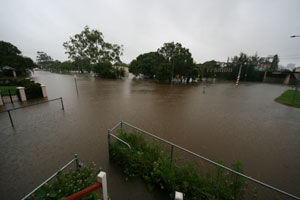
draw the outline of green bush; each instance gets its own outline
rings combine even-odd
[[[24,79],[20,81],[19,80],[18,85],[19,85],[23,87],[25,87],[26,98],[29,99],[39,98],[43,97],[42,91],[41,88],[41,84],[37,83],[35,83],[35,82],[28,79]]]
[[[102,63],[98,63],[94,65],[93,66],[93,70],[97,75],[98,76],[102,78],[115,79],[119,78],[124,77],[125,73],[124,69],[120,68],[121,69],[111,66],[113,65],[109,62],[106,62]]]
[[[130,164],[130,156],[128,148],[122,143],[118,141],[112,142],[109,148],[110,154],[110,159],[122,167],[126,175],[130,177],[134,176],[142,178],[146,183],[149,190],[159,189],[168,192],[172,200],[174,197],[174,192],[177,191],[183,192],[185,196],[184,199],[190,200],[207,199],[224,199],[233,200],[244,199],[245,191],[247,184],[240,176],[226,172],[221,168],[216,168],[216,170],[205,172],[198,171],[193,162],[182,166],[178,164],[178,160],[173,161],[172,167],[170,158],[160,150],[159,146],[154,144],[148,144],[140,133],[127,133],[121,130],[119,132],[119,138],[120,138],[130,144],[132,148],[132,161]],[[241,163],[237,161],[231,167],[238,172],[242,172],[242,167]]]
[[[96,165],[92,164],[87,167],[81,167],[80,169],[65,171],[67,172],[61,172],[52,180],[37,190],[34,194],[29,197],[30,200],[35,200],[42,199],[47,200],[58,199],[62,199],[80,191],[86,188],[91,186],[97,182],[96,176],[99,171],[94,170]],[[88,200],[95,200],[100,198],[95,191],[89,195],[81,199]]]

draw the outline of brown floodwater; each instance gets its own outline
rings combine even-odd
[[[164,85],[145,80],[134,80],[130,77],[123,80],[105,80],[83,75],[78,77],[77,81],[79,94],[77,95],[73,75],[62,75],[39,71],[32,75],[36,81],[46,85],[49,99],[63,97],[65,110],[61,110],[60,102],[56,101],[13,111],[12,115],[15,125],[15,129],[11,128],[7,113],[0,114],[0,191],[1,199],[19,199],[43,181],[73,157],[76,152],[80,160],[87,164],[93,161],[101,168],[108,173],[109,192],[113,200],[126,199],[166,199],[165,194],[148,192],[145,185],[139,180],[126,181],[120,170],[109,163],[107,143],[107,130],[122,120],[155,134],[174,143],[214,160],[222,159],[228,167],[235,160],[239,160],[243,163],[245,174],[296,195],[300,196],[300,109],[290,107],[276,103],[274,99],[287,89],[287,86],[257,83],[242,83],[238,89],[233,83],[226,83],[208,84],[204,94],[202,84],[196,85]]]

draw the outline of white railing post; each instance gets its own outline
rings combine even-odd
[[[25,92],[25,88],[23,87],[17,87],[16,89],[18,90],[20,98],[22,98],[19,100],[23,101],[27,101]]]
[[[103,200],[108,200],[107,186],[107,182],[106,173],[101,171],[97,176],[97,181],[101,183],[102,185],[103,196]]]
[[[183,200],[183,193],[175,191],[175,200]]]
[[[45,85],[41,85],[41,87],[42,93],[44,98],[47,97],[46,86]]]

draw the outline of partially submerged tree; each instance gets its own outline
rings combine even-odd
[[[193,73],[196,72],[195,67],[193,60],[192,55],[189,51],[189,49],[185,48],[179,43],[169,42],[171,43],[164,43],[163,47],[162,47],[157,50],[158,54],[162,55],[167,62],[172,65],[172,78],[174,78],[177,74],[178,76],[187,78],[187,82],[189,82],[189,80],[192,76],[194,77]]]
[[[84,70],[88,71],[91,69],[90,65],[100,63],[106,63],[108,62],[112,64],[121,62],[120,57],[122,54],[123,49],[122,46],[115,44],[111,44],[104,41],[104,36],[100,31],[96,30],[90,30],[88,26],[85,26],[83,32],[76,34],[72,37],[70,37],[69,41],[63,43],[64,48],[66,49],[66,53],[71,60],[75,62],[79,70],[83,72]]]
[[[153,78],[158,68],[159,64],[165,62],[164,57],[159,54],[156,52],[150,52],[148,53],[142,54],[140,55],[134,60],[130,63],[129,67],[129,71],[135,75],[143,74],[149,78]]]

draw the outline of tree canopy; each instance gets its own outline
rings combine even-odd
[[[8,66],[13,67],[18,75],[25,75],[29,72],[26,71],[32,69],[35,65],[31,58],[26,57],[22,56],[21,51],[15,46],[10,43],[4,41],[0,41],[0,69],[1,71],[4,66]]]
[[[47,55],[47,53],[40,51],[38,51],[37,54],[36,60],[38,65],[43,68],[48,66],[52,64],[53,64],[54,61],[53,60],[51,57],[52,56]]]
[[[190,78],[195,79],[199,76],[199,68],[195,64],[189,49],[185,48],[179,43],[169,42],[171,43],[164,43],[163,47],[159,48],[156,52],[152,52],[146,53],[140,55],[130,63],[129,68],[130,72],[136,75],[142,74],[150,78],[155,78],[161,81],[166,81],[167,79],[170,83],[173,77],[179,77],[182,81],[184,77],[188,83]]]
[[[84,60],[84,59],[88,60],[90,64],[109,62],[113,64],[117,62],[121,62],[120,57],[123,51],[122,46],[115,44],[111,44],[104,41],[104,36],[100,31],[96,30],[90,30],[88,26],[85,26],[83,32],[76,34],[72,37],[70,37],[69,41],[64,42],[63,45],[66,50],[66,54],[68,54],[69,58],[74,61],[79,60]]]

